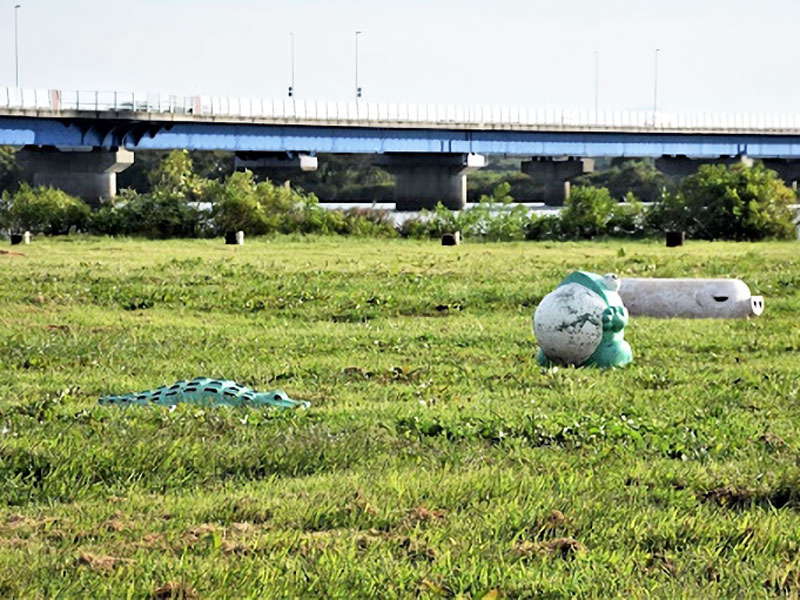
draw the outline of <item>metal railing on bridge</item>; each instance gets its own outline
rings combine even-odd
[[[183,118],[211,118],[277,122],[375,124],[398,127],[414,125],[444,127],[547,129],[644,130],[800,133],[800,115],[729,113],[670,113],[646,111],[608,110],[576,110],[503,107],[484,105],[451,105],[325,101],[287,99],[193,96],[147,93],[0,88],[0,110],[16,111],[120,113],[145,113],[151,115],[179,115]]]

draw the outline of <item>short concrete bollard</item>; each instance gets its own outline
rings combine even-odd
[[[685,231],[666,231],[666,247],[676,247],[683,246],[685,242]]]
[[[666,318],[744,318],[760,315],[764,309],[764,300],[762,296],[752,296],[748,286],[742,280],[732,279],[692,279],[624,278],[621,283],[619,294],[632,316],[646,316]]]
[[[32,236],[31,235],[30,231],[27,231],[23,233],[23,244],[28,245],[30,244]]]
[[[441,246],[458,246],[461,242],[460,231],[457,231],[453,233],[446,233],[442,235],[441,242]]]
[[[226,245],[244,245],[244,231],[237,231],[235,232],[231,231],[225,233],[225,241]]]

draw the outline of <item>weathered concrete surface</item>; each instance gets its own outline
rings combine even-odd
[[[92,205],[98,205],[102,199],[115,197],[117,191],[117,173],[124,171],[134,162],[134,153],[121,148],[111,151],[96,150],[88,151],[62,151],[55,148],[25,148],[16,155],[25,168],[33,172],[34,186],[52,187],[81,198]]]
[[[696,173],[700,166],[705,164],[730,166],[734,164],[741,163],[749,166],[753,166],[753,159],[743,155],[731,157],[721,157],[717,159],[708,159],[704,158],[698,159],[685,156],[663,156],[655,160],[655,165],[658,170],[667,175],[678,176],[688,176]]]
[[[474,154],[391,154],[381,156],[377,164],[394,175],[396,180],[394,193],[397,211],[411,211],[434,208],[440,202],[446,207],[452,210],[463,210],[467,205],[467,174],[485,166],[487,162],[485,156]]]
[[[762,296],[752,296],[748,286],[739,279],[695,279],[689,278],[671,279],[623,278],[619,293],[631,316],[648,316],[666,318],[674,317],[687,318],[744,318],[761,315],[764,308],[764,301]]]
[[[521,171],[527,174],[536,181],[544,184],[544,203],[552,206],[562,206],[570,196],[571,179],[594,171],[594,160],[589,158],[572,158],[556,159],[539,157],[521,163]]]
[[[271,153],[267,154],[257,153],[244,153],[235,155],[235,169],[286,168],[298,168],[305,172],[318,170],[318,157],[305,154],[296,154],[290,157],[284,153]]]

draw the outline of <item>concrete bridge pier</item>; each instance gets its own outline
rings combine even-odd
[[[283,168],[298,168],[304,171],[316,171],[318,168],[318,157],[303,153],[268,153],[246,152],[244,153],[237,153],[235,157],[235,169],[242,169]]]
[[[394,175],[396,179],[394,196],[397,211],[411,211],[434,208],[439,201],[450,210],[463,210],[467,205],[467,174],[487,165],[486,156],[475,154],[389,154],[381,156],[377,164]]]
[[[753,160],[745,155],[731,156],[727,157],[723,156],[716,159],[698,159],[680,155],[678,156],[663,156],[655,160],[655,167],[665,175],[685,177],[696,173],[700,166],[706,164],[731,166],[730,165],[741,163],[749,167],[753,165]]]
[[[767,168],[776,171],[779,177],[796,191],[800,180],[800,161],[796,160],[772,159],[763,159],[763,165]]]
[[[521,162],[521,171],[527,174],[536,181],[544,184],[544,203],[551,206],[562,206],[570,195],[571,179],[594,171],[594,159],[588,158],[556,158],[536,157],[528,161]]]
[[[25,169],[32,171],[34,186],[52,187],[82,199],[91,205],[97,206],[102,199],[115,197],[117,192],[117,173],[122,172],[134,163],[134,153],[122,148],[110,151],[95,149],[90,151],[62,150],[53,147],[43,148],[26,147],[16,155]]]

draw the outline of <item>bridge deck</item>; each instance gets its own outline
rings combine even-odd
[[[611,156],[652,157],[681,155],[700,158],[746,155],[756,158],[800,158],[800,115],[692,115],[621,111],[579,111],[450,106],[214,98],[198,96],[142,95],[113,92],[72,92],[0,88],[0,144],[95,148],[223,150],[245,152],[483,154],[556,157]]]

